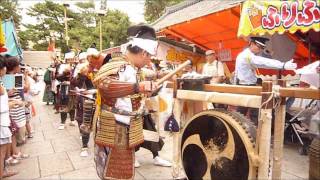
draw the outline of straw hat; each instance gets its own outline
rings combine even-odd
[[[205,53],[206,56],[217,53],[213,50],[207,50]]]

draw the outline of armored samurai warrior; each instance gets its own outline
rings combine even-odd
[[[95,146],[95,159],[98,175],[102,179],[134,179],[135,148],[143,142],[143,127],[144,103],[143,99],[149,94],[157,88],[155,83],[151,81],[141,81],[141,68],[150,62],[151,56],[155,54],[158,45],[154,29],[148,26],[142,25],[137,26],[128,27],[128,36],[133,38],[126,44],[126,51],[123,58],[118,58],[103,65],[95,76],[93,83],[98,88],[95,119],[94,117]]]

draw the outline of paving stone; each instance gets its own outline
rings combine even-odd
[[[54,153],[54,151],[50,141],[45,141],[41,142],[37,142],[23,145],[21,149],[22,149],[22,152],[30,155],[30,157],[33,157],[41,155],[50,154]]]
[[[42,121],[37,125],[35,130],[38,131],[38,130],[43,131],[50,131],[57,130],[57,126],[54,126],[54,123],[51,121]]]
[[[96,169],[93,167],[88,167],[90,168],[81,169],[65,173],[61,174],[60,173],[61,179],[62,180],[93,180],[97,180],[100,178],[97,176]]]
[[[9,178],[7,179],[17,180],[17,179],[21,180],[28,179],[32,179],[39,178],[40,176],[38,161],[38,158],[36,157],[32,157],[34,158],[30,158],[22,160],[21,159],[21,163],[11,168],[18,171],[19,173],[16,175]]]
[[[38,131],[40,132],[36,132],[32,134],[33,138],[27,138],[27,144],[38,142],[44,142],[45,141],[42,131]]]
[[[152,157],[152,153],[148,150],[144,148],[140,148],[139,151],[138,151],[134,154],[138,157],[141,157],[147,155],[151,155]]]
[[[69,136],[68,132],[64,130],[60,130],[54,129],[55,130],[47,131],[44,130],[43,133],[46,140],[57,139],[62,139],[68,137],[69,137]]]
[[[55,152],[64,152],[68,151],[79,150],[81,147],[79,143],[72,137],[70,137],[66,136],[66,137],[58,139],[55,139],[51,140],[53,147]]]
[[[40,178],[34,180],[60,180],[60,178],[61,180],[60,175],[53,175],[51,176],[42,177]]]
[[[67,123],[67,129],[66,129],[69,134],[69,135],[76,136],[80,136],[80,134],[79,129],[77,123],[76,126],[69,126],[69,123]]]
[[[151,163],[153,163],[152,158],[147,158],[147,157],[144,159],[139,159],[141,166],[138,168],[136,168],[136,172],[137,171],[146,179],[154,180],[155,179],[172,179],[172,175],[171,174],[172,168],[170,167],[165,167],[155,166]]]
[[[285,152],[283,157],[282,166],[282,170],[286,172],[294,175],[300,178],[307,179],[308,179],[309,167],[309,161],[308,156],[300,155],[299,154],[297,147],[298,146],[293,146],[289,145],[291,146],[285,146]]]
[[[94,152],[89,149],[89,156],[87,157],[80,157],[80,150],[75,151],[71,151],[67,152],[68,155],[72,163],[74,168],[77,169],[83,169],[85,168],[94,166],[93,153]]]
[[[145,180],[145,179],[136,169],[135,173],[134,180]]]
[[[41,177],[49,176],[51,175],[55,175],[66,172],[73,171],[74,169],[71,162],[69,158],[65,152],[61,153],[58,153],[46,155],[39,156],[40,171]]]
[[[296,176],[291,174],[284,171],[282,171],[281,175],[281,179],[284,180],[302,180],[305,178],[300,178]]]

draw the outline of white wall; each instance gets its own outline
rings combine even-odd
[[[24,59],[23,63],[26,64],[27,64],[33,67],[45,68],[50,67],[48,66],[52,63],[51,56],[51,52],[47,51],[23,51],[23,57]]]

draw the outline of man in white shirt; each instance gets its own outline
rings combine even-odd
[[[282,62],[278,60],[263,57],[258,55],[263,51],[266,46],[266,42],[270,40],[263,37],[251,37],[249,47],[245,49],[238,55],[236,59],[235,72],[236,83],[239,85],[251,86],[255,86],[257,82],[256,71],[257,68],[274,69],[279,69],[292,70],[296,69],[297,65],[296,63],[293,63],[293,59],[287,62]],[[245,107],[238,107],[238,111],[243,114],[246,115],[250,108],[250,118],[257,126],[258,122],[258,109]]]
[[[270,40],[269,39],[261,37],[251,37],[250,44],[249,42],[249,47],[243,50],[236,58],[235,73],[237,84],[244,85],[255,85],[257,81],[256,73],[255,72],[257,68],[274,69],[279,69],[292,70],[296,69],[297,65],[296,63],[293,63],[293,59],[287,62],[282,62],[278,60],[273,59],[260,56],[259,55],[264,49],[266,46],[266,42]]]
[[[209,50],[205,52],[206,56],[206,61],[207,61],[203,67],[203,69],[202,74],[205,75],[212,76],[211,84],[212,83],[222,83],[225,78],[224,70],[223,65],[218,59],[215,51],[213,50]]]

